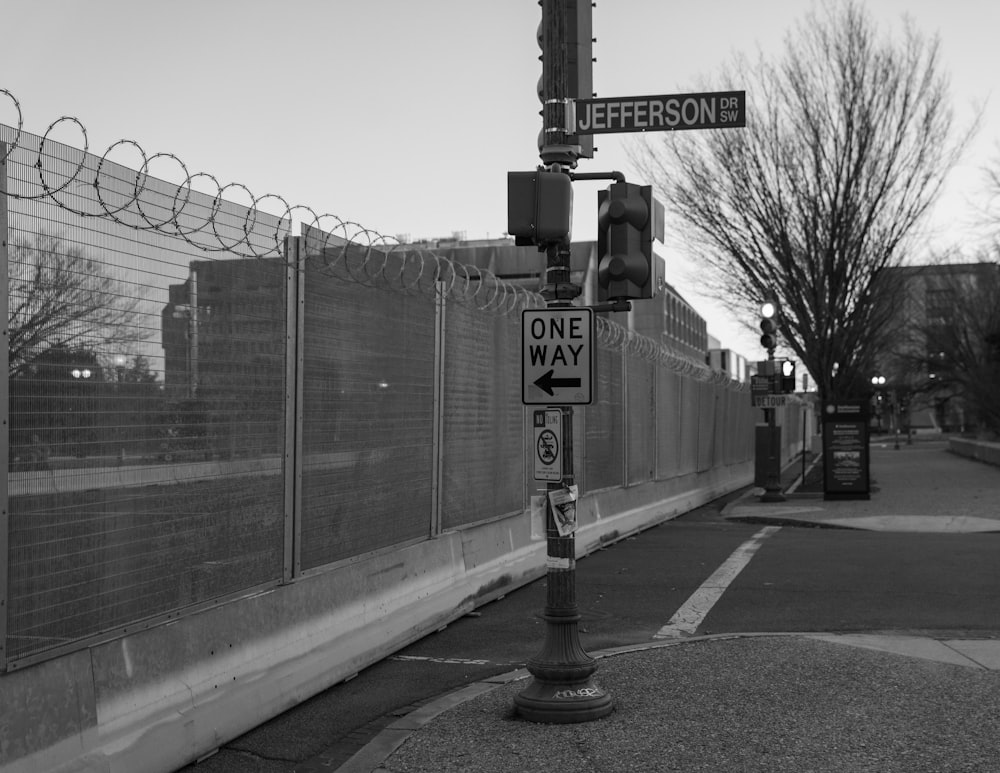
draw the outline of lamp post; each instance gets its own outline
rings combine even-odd
[[[876,410],[876,415],[878,423],[878,429],[880,433],[883,429],[882,422],[883,406],[882,397],[883,397],[881,389],[885,386],[886,381],[885,377],[881,375],[875,375],[870,379],[873,389],[873,396],[875,399],[875,405],[873,406]]]
[[[894,449],[899,451],[900,447],[899,443],[900,421],[897,389],[890,387],[888,390],[888,394],[890,406],[890,429],[893,433],[894,437]],[[871,378],[872,385],[879,397],[878,404],[878,414],[879,430],[882,431],[882,418],[884,402],[882,398],[887,395],[882,391],[886,388],[887,381],[886,377],[881,375],[876,375]]]
[[[91,383],[94,373],[90,367],[84,366],[75,366],[70,369],[70,374],[75,384],[69,396],[69,409],[73,414],[70,424],[73,434],[65,439],[72,439],[75,445],[75,455],[83,459],[87,454],[87,427],[88,416],[92,416],[93,407],[91,403],[92,399]]]
[[[781,478],[781,451],[780,430],[776,422],[776,408],[772,407],[763,408],[765,420],[767,424],[767,461],[764,484],[765,491],[760,500],[764,502],[782,502],[787,500],[782,493]],[[775,374],[774,354],[777,343],[777,326],[778,304],[776,300],[765,299],[760,306],[760,328],[762,332],[760,339],[761,344],[767,351],[767,374],[770,380],[770,392],[776,392],[774,384],[780,380],[781,373]]]
[[[598,664],[584,649],[579,639],[579,610],[576,600],[575,532],[561,533],[557,523],[551,495],[574,486],[573,457],[573,406],[557,405],[561,415],[562,470],[560,480],[549,483],[546,499],[547,577],[546,604],[543,616],[546,626],[545,641],[540,652],[526,663],[533,680],[513,699],[518,716],[530,721],[548,723],[574,723],[595,720],[610,714],[614,708],[613,699],[592,679]],[[542,92],[545,124],[539,155],[551,172],[575,166],[577,153],[560,123],[558,114],[572,94],[569,84],[569,50],[579,48],[571,44],[572,16],[589,28],[591,4],[588,0],[543,0],[540,42],[543,50]],[[547,284],[543,293],[549,308],[568,308],[580,293],[580,287],[571,281],[569,236],[566,232],[565,239],[545,243]],[[589,54],[581,64],[589,67]],[[584,38],[589,43],[590,35],[588,31]]]

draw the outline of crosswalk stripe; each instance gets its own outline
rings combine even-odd
[[[730,584],[749,562],[766,538],[782,527],[776,526],[765,526],[750,539],[739,546],[702,584],[685,602],[677,611],[666,625],[659,629],[653,638],[660,639],[692,635]]]

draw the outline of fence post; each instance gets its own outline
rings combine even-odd
[[[303,441],[304,327],[305,310],[304,285],[305,261],[304,237],[287,236],[284,241],[286,306],[285,341],[284,516],[283,581],[289,582],[301,573],[301,548]]]
[[[10,419],[9,404],[9,369],[8,376],[3,379],[0,389],[0,404],[2,412],[2,425],[0,431],[0,455],[3,465],[0,519],[0,672],[6,670],[7,654],[6,648],[7,632],[7,623],[10,606],[8,595],[9,525],[8,494],[8,477],[10,448],[9,441],[10,437],[9,428]],[[3,279],[3,291],[0,295],[0,313],[3,323],[3,343],[9,359],[9,271],[7,205],[7,167],[8,145],[0,141],[0,269]]]
[[[444,405],[446,312],[447,308],[447,291],[445,282],[435,281],[435,322],[432,432],[431,520],[430,525],[430,534],[433,538],[441,533],[443,509],[442,498],[444,455],[443,430],[444,424]]]

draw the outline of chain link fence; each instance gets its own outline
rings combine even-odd
[[[0,124],[1,207],[6,214],[9,345],[7,527],[0,534],[0,571],[8,578],[1,631],[8,668],[443,531],[525,512],[535,487],[525,463],[528,411],[520,403],[520,309],[542,305],[541,297],[488,273],[433,253],[391,243],[350,224],[315,218],[291,239],[293,208],[278,197],[260,197],[252,207],[193,187],[198,174],[172,184],[149,174],[149,159],[137,169]],[[594,404],[582,409],[582,492],[662,480],[751,459],[753,415],[748,395],[740,386],[600,317]],[[263,198],[279,201],[283,215],[263,212]]]

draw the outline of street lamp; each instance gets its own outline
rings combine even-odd
[[[763,407],[766,426],[766,444],[758,444],[758,454],[766,447],[767,460],[765,472],[764,491],[760,501],[765,502],[775,502],[786,501],[781,491],[781,450],[780,427],[776,424],[776,407]],[[769,392],[774,393],[776,383],[780,385],[781,372],[775,374],[774,354],[777,343],[777,330],[778,301],[770,297],[765,297],[760,306],[760,319],[759,326],[761,331],[760,344],[767,350],[768,359],[762,363],[769,381]]]
[[[896,389],[889,389],[890,417],[891,428],[894,435],[894,449],[899,451],[899,443],[900,421]],[[881,389],[885,387],[887,381],[885,377],[881,375],[876,375],[871,378],[871,382],[878,395],[877,399],[879,430],[882,430],[883,396]]]
[[[870,380],[873,387],[872,407],[876,414],[876,418],[878,423],[878,432],[881,433],[883,429],[882,423],[883,419],[883,398],[879,388],[884,386],[886,381],[885,377],[880,375],[874,375]]]

